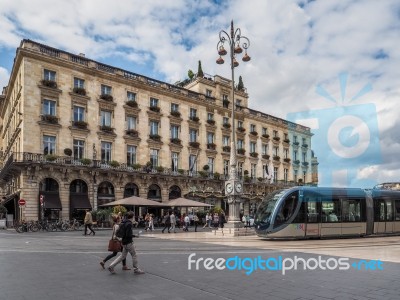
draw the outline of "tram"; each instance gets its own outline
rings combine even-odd
[[[400,191],[376,188],[369,190],[357,188],[331,188],[298,186],[282,190],[278,190],[266,196],[257,209],[255,220],[255,228],[258,236],[268,238],[292,238],[296,239],[330,237],[358,237],[370,235],[400,234]]]

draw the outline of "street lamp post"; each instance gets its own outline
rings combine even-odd
[[[229,210],[229,219],[227,225],[228,228],[241,228],[243,225],[240,219],[240,205],[243,201],[242,197],[243,189],[243,182],[238,178],[237,167],[236,146],[235,123],[235,101],[234,70],[239,64],[236,59],[236,55],[242,53],[244,48],[245,53],[242,59],[245,63],[251,59],[247,54],[247,50],[250,45],[250,40],[246,37],[241,35],[241,28],[234,30],[233,21],[231,21],[231,27],[230,34],[223,30],[219,31],[219,41],[217,45],[217,51],[220,56],[216,61],[217,64],[223,64],[225,60],[221,57],[227,54],[227,52],[224,47],[225,42],[229,45],[230,59],[231,66],[232,86],[232,134],[230,156],[230,163],[229,178],[225,182],[225,194],[228,198]]]

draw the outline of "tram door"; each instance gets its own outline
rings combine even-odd
[[[394,231],[395,223],[393,219],[393,205],[392,200],[385,200],[386,210],[386,225],[385,232],[387,233],[391,233]]]
[[[393,232],[394,228],[393,213],[393,207],[392,202],[393,201],[389,200],[380,199],[375,201],[374,214],[375,212],[374,221],[374,233],[389,233]]]
[[[307,220],[305,231],[305,236],[308,237],[319,237],[320,235],[320,203],[316,201],[308,201],[306,202],[307,206]]]

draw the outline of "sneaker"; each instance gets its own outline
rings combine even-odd
[[[126,271],[131,270],[129,267],[125,266],[124,267],[123,265],[122,270]]]
[[[116,274],[116,273],[113,267],[109,266],[111,267],[108,267],[108,271],[109,270],[111,274]]]
[[[140,269],[136,269],[134,272],[134,274],[138,275],[145,274],[145,272],[144,271]]]
[[[100,264],[103,269],[105,269],[105,264],[102,260],[100,263]]]

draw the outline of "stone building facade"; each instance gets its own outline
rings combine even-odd
[[[317,184],[317,160],[311,157],[311,129],[249,108],[249,97],[245,89],[235,91],[235,99],[230,99],[230,80],[217,75],[187,80],[179,85],[173,85],[94,61],[82,55],[76,55],[28,40],[23,40],[17,51],[8,86],[4,88],[0,100],[1,160],[0,183],[4,203],[17,218],[38,219],[43,211],[48,218],[71,218],[81,214],[81,210],[88,208],[96,209],[102,204],[131,195],[135,195],[163,202],[182,196],[203,201],[226,208],[223,185],[229,167],[231,105],[236,105],[239,173],[245,183],[243,213],[250,213],[266,193],[283,186],[294,185],[299,181],[310,184]],[[18,199],[26,199],[26,206],[18,208]],[[275,174],[273,182],[268,181],[271,171]]]

